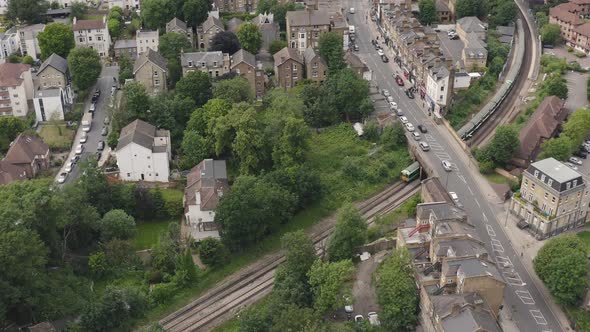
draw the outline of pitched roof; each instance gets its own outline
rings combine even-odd
[[[308,47],[304,52],[303,56],[304,58],[305,63],[308,63],[312,61],[317,55],[319,58],[323,65],[327,66],[327,65],[323,58],[317,53],[316,52],[312,47]]]
[[[117,147],[117,151],[121,149],[133,142],[155,152],[165,152],[155,148],[154,146],[154,138],[157,137],[166,136],[166,133],[156,129],[156,127],[142,120],[136,119],[121,130],[120,136]]]
[[[568,23],[574,25],[582,25],[584,22],[579,16],[575,14],[568,11],[568,8],[560,5],[557,6],[552,8],[550,8],[549,15],[551,17],[553,17],[560,21]]]
[[[176,17],[174,17],[171,21],[166,24],[166,27],[168,31],[168,27],[173,28],[175,27],[180,29],[185,30],[187,29],[187,24],[183,21],[179,19]]]
[[[438,12],[450,12],[450,8],[448,6],[445,1],[441,0],[437,0],[435,3],[437,13]]]
[[[202,27],[203,31],[207,31],[214,26],[218,27],[221,31],[224,31],[224,27],[222,22],[217,18],[213,16],[209,16],[206,21],[202,23]]]
[[[587,22],[575,28],[574,27],[574,32],[575,32],[586,37],[589,37],[590,39],[590,22]]]
[[[188,205],[197,205],[197,193],[199,193],[200,207],[200,211],[210,211],[215,210],[221,197],[229,188],[227,176],[226,164],[225,160],[204,159],[199,164],[192,168],[187,177],[187,185],[185,191],[185,210],[188,209]]]
[[[496,26],[496,30],[501,34],[503,35],[512,36],[514,35],[515,27],[513,26]]]
[[[345,54],[345,61],[350,67],[355,68],[363,68],[368,71],[368,68],[364,62],[355,54],[350,51]]]
[[[254,68],[256,68],[256,59],[254,55],[247,51],[243,49],[241,49],[232,55],[232,60],[231,65],[232,69],[236,66],[242,62],[243,62],[249,65]]]
[[[167,72],[167,62],[165,58],[157,52],[149,48],[145,52],[141,53],[137,59],[134,64],[134,68],[133,72],[134,74],[148,61],[159,67],[159,68],[165,72]]]
[[[542,139],[549,139],[554,135],[558,127],[568,114],[564,109],[565,101],[555,96],[550,96],[545,98],[537,108],[529,120],[519,134],[520,145],[514,156],[528,161],[534,159],[533,153],[536,147],[540,144]]]
[[[181,54],[181,67],[189,67],[189,60],[193,66],[201,66],[201,63],[205,63],[207,67],[215,66],[215,63],[217,64],[216,66],[222,66],[224,59],[224,54],[220,51],[211,51],[207,52],[195,52],[185,53]]]
[[[473,16],[470,16],[466,17],[462,17],[461,19],[457,20],[457,24],[461,27],[461,29],[467,33],[472,32],[484,32],[488,29],[487,28],[482,21],[480,21],[477,17]]]
[[[16,165],[14,165],[9,162],[4,160],[0,160],[0,185],[4,185],[14,181],[20,181],[26,179],[26,172],[24,168]]]
[[[244,21],[236,17],[234,17],[227,22],[228,31],[235,32],[236,32],[239,27]]]
[[[54,68],[60,72],[65,74],[67,71],[68,67],[67,60],[60,56],[54,53],[42,63],[38,72],[40,73],[44,70],[49,66],[53,67]]]
[[[120,49],[133,48],[137,48],[137,43],[136,39],[120,39],[115,42],[114,49]]]
[[[272,13],[260,13],[260,14],[251,20],[251,22],[258,25],[271,24],[274,22],[274,14]]]
[[[295,49],[287,47],[285,47],[273,55],[275,66],[278,66],[290,59],[294,60],[302,64],[303,64],[303,60],[300,57],[298,53]]]
[[[484,261],[474,257],[467,257],[463,258],[448,258],[443,261],[443,270],[446,271],[446,276],[457,276],[461,275],[465,278],[480,277],[489,277],[503,283],[505,283],[501,275],[496,267],[493,263]]]
[[[84,30],[106,29],[106,23],[103,19],[99,19],[97,20],[76,20],[76,22],[73,26],[73,31]]]
[[[0,64],[0,86],[4,87],[9,86],[17,86],[21,84],[23,80],[21,77],[24,72],[29,70],[31,66],[26,64],[2,63],[4,64]]]
[[[158,39],[159,37],[159,31],[157,30],[140,30],[136,32],[136,39],[145,38],[147,39],[152,38]]]
[[[476,332],[480,331],[493,332],[500,332],[502,331],[494,317],[492,315],[490,311],[483,308],[459,301],[451,304],[452,311],[445,316],[440,318],[443,331],[447,332]]]
[[[330,25],[330,16],[327,11],[323,10],[317,10],[305,9],[307,10],[295,11],[288,11],[286,15],[286,20],[290,26],[305,26],[326,25]]]
[[[40,137],[24,134],[20,134],[12,143],[4,159],[6,161],[15,164],[29,164],[34,161],[36,156],[45,155],[49,150],[48,146]]]

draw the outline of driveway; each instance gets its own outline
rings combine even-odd
[[[574,55],[574,52],[569,53],[566,48],[562,46],[563,47],[559,47],[551,49],[544,48],[543,50],[543,54],[549,54],[554,55],[561,58],[565,58],[567,62],[573,61],[577,61],[581,66],[583,68],[590,68],[590,57],[579,58]]]
[[[586,89],[587,85],[587,74],[571,71],[564,76],[567,81],[568,91],[568,97],[565,106],[568,111],[572,112],[587,105],[588,105],[587,93]]]
[[[357,265],[357,270],[355,284],[354,282],[352,293],[354,301],[354,311],[353,315],[363,315],[366,319],[369,312],[378,312],[379,308],[373,282],[373,274],[379,265],[391,251],[383,251],[375,254],[365,261],[361,262]]]

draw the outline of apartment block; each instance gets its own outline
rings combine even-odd
[[[136,41],[137,53],[138,55],[150,49],[157,52],[159,45],[159,31],[139,30],[136,34]]]
[[[17,28],[17,33],[18,43],[20,47],[23,56],[31,56],[34,60],[38,60],[41,52],[37,36],[41,32],[45,29],[45,24],[36,24],[23,27]]]
[[[4,63],[0,65],[0,116],[9,116],[26,117],[29,110],[27,100],[33,100],[33,85],[31,73],[29,65],[23,64]]]
[[[98,20],[78,20],[75,16],[73,19],[73,27],[75,43],[77,47],[88,47],[94,49],[98,52],[99,56],[104,58],[108,56],[111,41],[106,22],[106,16],[103,16],[103,18]]]
[[[308,47],[317,48],[320,35],[325,32],[329,32],[331,28],[330,15],[326,10],[318,10],[307,8],[302,11],[288,11],[286,17],[286,29],[288,48],[295,49],[301,56]]]
[[[218,51],[212,52],[201,52],[181,53],[181,64],[184,77],[191,72],[200,71],[210,74],[208,75],[212,78],[218,77],[228,73],[230,70],[230,58],[229,54]]]

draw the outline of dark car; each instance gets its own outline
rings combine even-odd
[[[94,93],[95,96],[100,97],[101,93],[101,90],[97,88]]]
[[[387,63],[389,60],[387,56],[386,55],[382,55],[381,58],[384,63]]]
[[[419,132],[426,133],[428,132],[427,128],[423,125],[419,124],[421,125],[418,125],[418,129],[421,131]]]
[[[102,155],[102,153],[100,152],[96,152],[95,155],[97,161],[101,159]]]
[[[399,87],[400,86],[404,86],[404,82],[402,78],[398,75],[396,75],[395,78],[395,80]]]
[[[104,150],[105,146],[105,142],[101,140],[101,141],[98,142],[97,150],[100,151]]]
[[[588,152],[587,152],[582,149],[578,150],[578,151],[574,153],[574,155],[581,158],[586,159],[588,155]]]
[[[405,91],[405,92],[408,97],[408,98],[413,99],[414,99],[414,95],[412,91],[409,89]]]

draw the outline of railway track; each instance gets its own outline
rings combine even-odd
[[[513,116],[511,112],[518,102],[519,96],[528,79],[528,74],[533,63],[529,60],[532,58],[532,35],[530,27],[524,13],[519,8],[519,16],[523,25],[525,46],[522,66],[512,88],[495,113],[487,119],[480,129],[475,132],[470,140],[470,146],[475,147],[485,144],[492,138],[496,128],[501,125],[512,120]]]
[[[221,284],[207,292],[193,302],[161,320],[160,323],[166,331],[209,331],[222,322],[228,319],[245,307],[259,300],[270,293],[273,287],[275,270],[285,259],[283,251],[267,255],[257,262],[247,267],[230,277]],[[369,225],[373,223],[376,217],[388,213],[399,206],[417,192],[420,186],[419,181],[408,183],[398,183],[390,186],[378,194],[367,200],[356,205],[362,215]],[[314,243],[318,255],[322,253],[326,241],[332,232],[337,218],[332,216],[313,226],[308,234]]]

